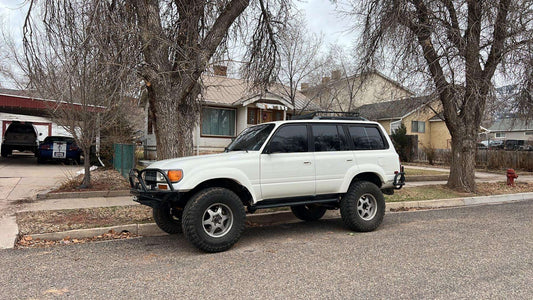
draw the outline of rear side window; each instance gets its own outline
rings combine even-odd
[[[342,127],[337,125],[331,124],[317,125],[313,124],[312,128],[314,140],[314,152],[332,151],[336,151],[347,150],[347,145],[346,138],[343,131]]]
[[[377,127],[371,126],[349,126],[349,132],[353,142],[354,150],[372,150],[387,149],[388,146],[385,140],[380,131]]]
[[[286,125],[288,126],[283,126],[276,132],[272,138],[269,143],[268,150],[269,153],[281,153],[304,152],[308,152],[308,144],[307,125]]]

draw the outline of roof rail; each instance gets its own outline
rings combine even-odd
[[[348,112],[326,111],[317,111],[301,115],[296,115],[291,117],[291,120],[308,120],[312,119],[319,120],[351,120],[368,121],[368,119],[361,117],[358,112]]]

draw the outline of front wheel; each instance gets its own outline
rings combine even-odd
[[[326,212],[326,208],[322,206],[310,204],[311,205],[305,205],[291,206],[291,210],[296,217],[302,220],[307,221],[314,221],[318,220],[323,217]]]
[[[342,198],[340,204],[340,210],[342,219],[344,223],[349,229],[362,232],[367,232],[376,229],[382,222],[385,212],[385,202],[383,194],[379,188],[373,183],[366,181],[358,181],[353,183],[352,184],[348,191]]]
[[[223,188],[216,187],[212,188],[208,188],[199,192],[191,198],[185,207],[183,215],[183,231],[187,239],[196,247],[206,252],[219,252],[224,251],[232,247],[238,240],[244,228],[246,215],[243,204],[238,196],[230,190]]]
[[[182,224],[181,215],[182,211],[170,207],[169,203],[164,203],[157,207],[153,207],[153,216],[154,220],[158,227],[167,233],[172,234],[182,233]]]

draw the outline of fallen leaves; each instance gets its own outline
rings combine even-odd
[[[110,240],[123,239],[127,239],[132,238],[138,236],[127,232],[116,232],[113,230],[109,230],[108,232],[101,235],[91,237],[87,238],[71,238],[69,235],[60,240],[43,240],[38,238],[34,238],[30,235],[23,235],[19,237],[15,246],[17,248],[42,248],[60,245],[81,244],[90,242]]]

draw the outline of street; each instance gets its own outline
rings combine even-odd
[[[188,243],[182,235],[146,238],[39,249],[1,250],[0,299],[20,298],[127,299],[145,298],[149,299],[166,297],[207,299],[216,297],[257,299],[324,298],[339,298],[362,299],[366,298],[443,299],[466,298],[474,299],[495,298],[531,299],[533,295],[533,201],[515,203],[387,214],[377,231],[361,234],[345,230],[340,219],[246,229],[238,244],[227,252],[215,254],[200,253]]]

